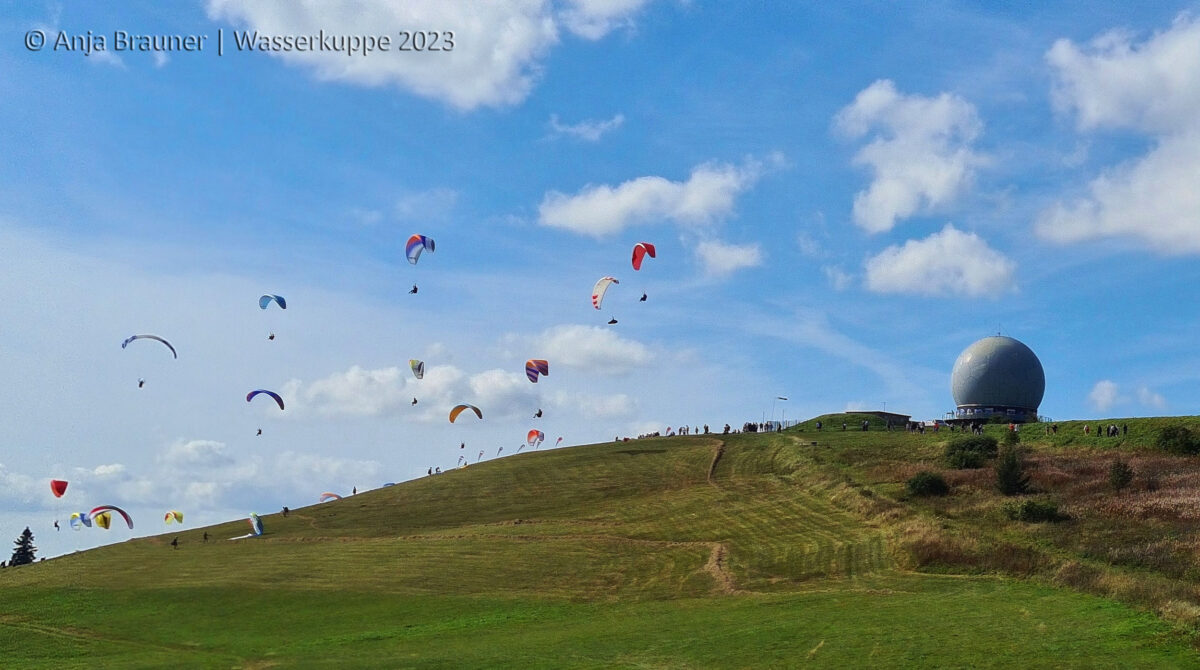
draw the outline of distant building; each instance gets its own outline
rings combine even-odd
[[[1013,338],[1004,336],[990,336],[973,343],[962,352],[956,361],[951,376],[951,389],[956,406],[955,417],[957,421],[987,421],[997,416],[1016,423],[1036,421],[1045,389],[1044,371],[1038,358],[1028,346]]]

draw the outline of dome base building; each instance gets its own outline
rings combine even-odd
[[[951,388],[956,406],[954,417],[955,422],[989,421],[996,419],[1018,423],[1037,421],[1039,407],[1045,392],[1045,375],[1040,361],[1030,348],[1014,338],[996,335],[984,338],[968,346],[956,360],[951,376]]]

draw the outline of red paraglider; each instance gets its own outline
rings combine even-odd
[[[50,487],[52,492],[56,498],[61,498],[65,493],[68,486],[68,481],[53,479],[50,482]]]

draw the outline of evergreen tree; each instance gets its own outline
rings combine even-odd
[[[1000,453],[995,468],[997,480],[997,487],[1000,492],[1007,496],[1025,493],[1029,490],[1030,477],[1025,471],[1024,455],[1019,446],[1006,446]]]
[[[35,558],[36,547],[33,543],[33,534],[27,526],[15,542],[16,547],[9,562],[9,566],[14,566],[32,563]]]

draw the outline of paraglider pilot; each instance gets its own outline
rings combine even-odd
[[[647,294],[644,292],[638,301],[643,302],[647,301]]]
[[[418,287],[415,283],[410,290],[408,294],[417,294],[418,292]]]
[[[139,378],[138,383],[138,388],[143,388],[144,386],[145,380],[141,378]]]

